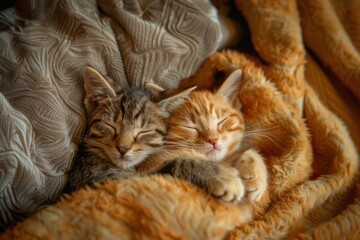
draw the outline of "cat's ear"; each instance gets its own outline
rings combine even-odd
[[[145,84],[145,88],[150,91],[152,96],[152,100],[156,102],[160,102],[160,101],[173,96],[190,89],[191,88],[182,88],[170,89],[166,89],[152,82],[146,82]]]
[[[186,101],[186,100],[188,96],[192,91],[196,89],[196,86],[193,87],[185,89],[187,90],[179,89],[165,90],[163,91],[158,95],[162,97],[161,101],[160,99],[157,104],[159,105],[160,109],[168,115],[170,115],[172,111]]]
[[[238,92],[240,81],[241,81],[242,71],[241,69],[236,69],[238,70],[233,71],[225,80],[218,90],[216,92],[217,95],[223,96],[227,98],[230,104],[231,103],[236,99],[236,97]]]
[[[146,82],[145,84],[145,88],[149,90],[150,91],[152,95],[160,95],[166,91],[165,89],[158,85],[152,82]]]
[[[85,96],[84,101],[86,109],[88,112],[94,109],[96,106],[98,100],[104,98],[111,97],[115,97],[116,95],[115,91],[113,88],[103,76],[97,71],[93,68],[89,67],[85,67],[84,72],[84,80]]]

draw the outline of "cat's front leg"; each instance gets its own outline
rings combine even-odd
[[[220,199],[226,202],[240,202],[245,192],[244,186],[238,172],[235,168],[217,162],[206,160],[199,158],[178,158],[167,162],[158,169],[156,173],[166,173],[178,178],[186,180],[204,189],[211,194]]]
[[[242,154],[235,164],[235,168],[239,171],[241,179],[243,180],[247,194],[248,199],[255,201],[259,201],[264,194],[267,188],[268,183],[267,182],[268,174],[266,166],[263,157],[259,153],[252,149],[249,149]]]

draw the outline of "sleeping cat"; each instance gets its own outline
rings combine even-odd
[[[231,74],[224,82],[220,88],[214,93],[207,91],[198,91],[190,93],[187,101],[174,110],[169,121],[169,128],[167,136],[167,149],[174,148],[188,150],[193,150],[204,156],[204,159],[213,161],[222,162],[235,166],[238,170],[245,186],[249,199],[253,201],[259,201],[264,194],[267,186],[267,169],[263,157],[253,148],[246,149],[242,148],[242,142],[244,134],[246,134],[246,127],[242,113],[231,105],[233,101],[238,84],[242,72],[239,68]]]
[[[234,98],[234,92],[242,73],[240,69],[231,74],[225,81],[215,94],[208,91],[198,91],[190,93],[186,101],[173,111],[169,120],[169,128],[166,138],[165,153],[161,153],[161,156],[155,155],[151,156],[149,160],[139,166],[138,170],[153,168],[159,163],[159,159],[165,159],[180,155],[195,156],[208,164],[219,163],[226,165],[233,166],[238,170],[243,181],[243,191],[239,198],[241,199],[246,190],[249,201],[258,201],[265,195],[267,184],[267,169],[263,158],[254,148],[246,149],[242,148],[242,140],[244,135],[245,127],[244,119],[242,113],[234,108],[231,104]],[[175,168],[179,169],[183,172],[187,172],[191,171],[192,166],[184,164],[181,162],[173,162],[168,167],[170,171],[175,172]],[[263,201],[266,202],[266,196]]]
[[[284,194],[299,184],[309,179],[312,174],[312,148],[309,134],[303,119],[301,119],[291,105],[287,103],[283,93],[278,90],[274,84],[265,76],[263,71],[256,64],[245,55],[234,51],[227,50],[220,53],[215,54],[203,63],[198,72],[189,78],[182,81],[179,87],[184,88],[188,86],[197,86],[197,90],[202,89],[214,90],[221,86],[225,76],[239,68],[243,70],[243,73],[234,94],[233,105],[243,113],[247,128],[243,143],[257,149],[266,160],[266,164],[269,174],[268,185],[271,201],[276,201],[282,198]],[[273,79],[274,83],[278,80]]]
[[[141,171],[149,169],[156,169],[158,165],[162,166],[163,160],[171,159],[175,156],[188,156],[195,157],[204,163],[210,165],[215,163],[232,167],[238,170],[242,183],[242,191],[238,198],[238,205],[232,216],[236,216],[238,224],[243,224],[263,214],[270,202],[269,193],[267,189],[268,173],[263,156],[253,148],[244,147],[243,138],[247,134],[246,125],[242,113],[231,105],[236,96],[235,91],[237,91],[239,81],[243,72],[240,69],[235,71],[227,78],[219,89],[214,93],[207,91],[195,91],[190,93],[186,101],[174,110],[169,119],[169,126],[164,147],[167,151],[160,154],[154,154],[145,162],[139,165],[137,169]],[[174,176],[181,178],[180,174],[190,172],[195,167],[180,160],[167,165],[167,170]],[[211,177],[216,177],[217,172],[207,172],[206,175],[215,174]]]
[[[133,167],[144,161],[150,156],[163,150],[164,138],[167,132],[167,119],[173,109],[180,105],[194,88],[190,88],[182,92],[172,91],[165,91],[157,92],[157,86],[152,83],[152,90],[137,88],[131,88],[117,89],[113,86],[99,73],[94,69],[87,67],[84,73],[85,99],[85,106],[87,113],[87,132],[77,158],[69,172],[68,182],[65,192],[70,193],[79,188],[87,185],[91,186],[95,183],[113,179],[126,178],[138,174]],[[243,193],[242,183],[235,169],[215,163],[209,164],[202,161],[195,155],[178,155],[162,160],[160,166],[141,173],[144,174],[165,173],[189,181],[225,201],[239,201]],[[187,172],[182,171],[183,165],[192,166]],[[175,166],[175,171],[169,171],[169,166]],[[182,161],[182,165],[174,164]]]

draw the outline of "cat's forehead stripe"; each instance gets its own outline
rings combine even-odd
[[[134,110],[134,119],[138,119],[140,117],[141,113],[143,113],[145,111],[146,103],[140,103],[142,104],[141,107],[137,107],[138,112],[135,112]]]
[[[119,106],[122,114],[124,115],[125,111],[124,103],[126,99],[126,96],[123,94],[120,98],[119,102]]]
[[[191,112],[192,121],[196,120],[195,119],[195,116],[200,116],[200,112],[197,107],[199,105],[195,104],[195,102],[192,102],[190,103],[194,112],[194,113]]]
[[[214,104],[211,102],[210,101],[209,108],[210,112],[213,112]]]

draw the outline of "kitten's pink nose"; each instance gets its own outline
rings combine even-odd
[[[128,150],[130,149],[122,146],[119,146],[118,149],[121,155],[121,156],[125,155]]]
[[[214,146],[216,145],[218,139],[216,138],[210,138],[206,141],[208,142]]]

